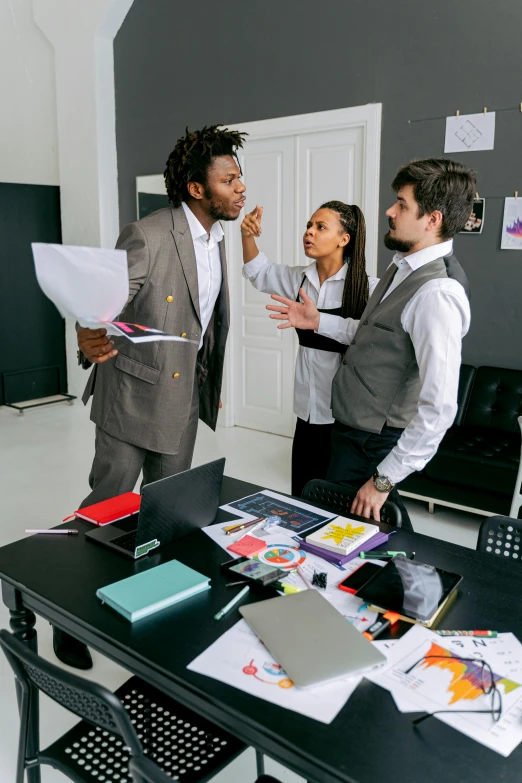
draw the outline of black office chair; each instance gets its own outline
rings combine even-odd
[[[315,479],[308,482],[303,489],[302,498],[312,501],[324,509],[344,516],[350,513],[351,506],[357,492],[355,488],[320,479]],[[391,501],[386,501],[383,505],[380,513],[381,521],[399,528],[403,525],[401,512],[397,505]]]
[[[132,758],[130,761],[129,767],[136,780],[143,781],[146,783],[172,783],[172,778],[164,773],[144,755],[140,757]],[[281,782],[269,775],[263,775],[257,779],[256,783],[279,783]]]
[[[25,769],[47,764],[57,769],[76,783],[140,783],[144,780],[162,783],[167,780],[181,780],[185,783],[205,783],[248,747],[242,742],[136,677],[132,677],[114,693],[103,687],[72,674],[43,659],[5,630],[0,630],[0,643],[19,683],[20,729],[16,783],[23,783]],[[27,756],[27,743],[30,713],[30,704],[33,688],[40,690],[67,709],[83,719],[63,736],[43,751],[38,750],[33,758]],[[264,772],[262,754],[256,752],[258,775]],[[128,769],[132,760],[132,774]]]
[[[478,537],[476,549],[479,551],[494,555],[510,562],[517,562],[522,563],[522,520],[504,516],[492,516],[484,520],[481,524]]]

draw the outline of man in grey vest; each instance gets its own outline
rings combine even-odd
[[[388,497],[400,506],[403,517],[403,526],[411,529],[411,522],[395,486],[415,470],[421,470],[434,455],[442,438],[456,416],[462,339],[468,331],[470,322],[469,289],[465,273],[453,254],[453,237],[463,228],[471,212],[476,189],[474,172],[457,162],[445,159],[429,159],[413,162],[400,169],[392,184],[397,196],[395,204],[387,211],[389,230],[384,239],[385,245],[396,254],[369,301],[333,382],[332,407],[335,420],[332,436],[332,452],[327,479],[359,487],[351,512],[379,520],[381,507]],[[292,325],[301,326],[302,320],[321,334],[320,320],[306,300],[294,308]]]
[[[120,320],[160,329],[188,339],[192,342],[152,342],[135,345],[123,339],[116,344],[107,338],[105,330],[78,330],[79,357],[84,368],[94,364],[83,398],[86,404],[92,394],[91,420],[96,424],[95,455],[89,479],[91,491],[80,506],[93,504],[134,489],[141,471],[146,484],[190,468],[199,418],[215,430],[220,402],[224,358],[229,322],[229,299],[223,230],[219,222],[238,219],[246,197],[236,150],[242,146],[244,134],[212,126],[187,134],[178,140],[167,162],[165,173],[166,190],[172,207],[162,209],[124,227],[116,246],[127,251],[130,296]],[[86,647],[58,629],[54,630],[54,651],[63,662],[78,668],[90,668],[93,662]]]

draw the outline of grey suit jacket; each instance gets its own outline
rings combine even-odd
[[[115,438],[148,450],[166,454],[176,454],[188,419],[196,378],[200,397],[200,418],[212,428],[216,427],[220,396],[226,342],[229,326],[229,299],[224,240],[219,244],[222,269],[222,286],[200,352],[197,344],[161,341],[135,345],[124,338],[114,338],[118,353],[117,357],[93,368],[83,396],[84,404],[93,393],[91,420]],[[201,332],[197,268],[192,236],[182,207],[162,209],[138,221],[125,226],[116,246],[127,251],[129,274],[130,299],[118,320],[141,324],[199,341]]]

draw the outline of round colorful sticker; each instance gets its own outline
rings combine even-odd
[[[284,545],[279,545],[270,545],[264,550],[257,555],[259,561],[271,566],[286,569],[293,569],[302,564],[306,557],[306,553],[302,550]]]

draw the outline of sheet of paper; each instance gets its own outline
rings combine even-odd
[[[256,517],[277,515],[281,517],[281,525],[296,533],[302,534],[313,527],[323,524],[337,517],[337,514],[325,511],[301,501],[293,499],[269,490],[264,490],[220,507],[224,510],[247,520],[255,519]]]
[[[101,321],[112,321],[123,310],[129,295],[127,251],[52,244],[32,243],[36,274],[40,286],[46,295],[55,305],[63,317],[77,320],[84,326]]]
[[[500,634],[496,639],[465,637],[442,637],[426,628],[416,625],[390,649],[387,666],[366,675],[368,679],[416,705],[418,711],[455,710],[453,714],[449,713],[433,716],[504,756],[508,756],[522,740],[522,646],[512,633]],[[481,666],[467,661],[457,662],[448,656],[483,659],[491,666],[501,695],[503,708],[500,720],[495,723],[490,713],[474,713],[469,710],[488,710],[491,706],[491,695],[485,695],[477,682]],[[407,670],[418,661],[417,666],[407,675]]]
[[[481,113],[446,117],[446,124],[444,153],[473,151],[480,150],[494,150],[495,123],[496,119],[495,112]]]
[[[339,679],[333,682],[308,688],[297,688],[244,620],[240,620],[235,626],[225,633],[213,644],[189,664],[187,668],[226,683],[253,695],[326,724],[331,723],[362,679],[357,677]]]
[[[360,559],[356,558],[342,566],[338,566],[310,553],[305,553],[306,557],[302,568],[308,580],[312,582],[314,571],[327,573],[327,590],[319,590],[331,604],[353,624],[359,630],[365,630],[376,620],[377,612],[369,611],[365,603],[351,594],[341,590],[336,586],[363,563]],[[292,535],[290,531],[275,525],[268,534],[263,535],[265,541],[268,547],[279,544],[294,548],[299,546],[299,537]],[[220,525],[213,525],[202,530],[220,546],[227,551],[230,559],[239,557],[226,549],[233,543],[237,536],[228,536],[223,531],[223,527],[230,522]],[[306,590],[306,585],[297,571],[288,571],[284,578],[284,582]],[[258,538],[262,535],[262,531],[258,529],[252,535]],[[383,561],[370,561],[366,560],[363,562],[373,562],[383,566]]]
[[[513,198],[505,198],[501,245],[501,249],[518,250],[522,250],[522,198]]]

